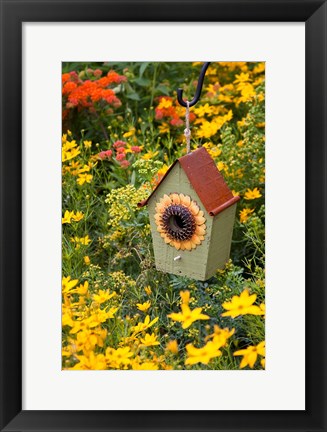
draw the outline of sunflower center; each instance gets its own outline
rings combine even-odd
[[[178,215],[172,215],[169,219],[169,226],[170,226],[172,230],[180,230],[184,228],[185,227],[182,217]]]
[[[166,233],[171,239],[175,240],[179,240],[183,241],[191,239],[196,229],[196,225],[194,217],[190,210],[182,205],[173,204],[166,208],[162,215],[162,223]]]

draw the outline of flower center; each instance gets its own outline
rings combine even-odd
[[[178,215],[172,215],[169,219],[169,225],[171,229],[177,231],[182,229],[185,227],[182,217]]]
[[[164,212],[161,217],[163,226],[166,233],[171,239],[175,240],[179,240],[183,241],[191,239],[195,231],[196,227],[195,219],[190,210],[182,205],[173,204],[166,208]]]

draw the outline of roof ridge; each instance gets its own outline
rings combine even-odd
[[[239,200],[240,196],[234,196],[225,181],[212,158],[204,147],[200,147],[192,152],[178,158],[170,167],[156,187],[146,200],[141,201],[138,205],[140,207],[145,206],[149,201],[156,190],[163,182],[177,162],[179,162],[187,177],[201,201],[207,212],[212,216],[216,215]]]

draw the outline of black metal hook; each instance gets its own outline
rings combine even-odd
[[[205,62],[202,68],[199,78],[194,98],[189,103],[189,107],[194,106],[198,101],[200,97],[203,85],[205,74],[209,65],[210,65],[210,62]],[[183,99],[183,89],[179,88],[177,90],[177,98],[180,105],[184,107],[188,107],[186,103]]]

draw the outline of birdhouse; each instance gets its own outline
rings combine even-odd
[[[176,160],[155,189],[147,199],[139,203],[140,207],[147,205],[149,213],[155,260],[157,270],[178,275],[184,275],[199,280],[204,281],[213,275],[217,269],[222,268],[229,259],[234,221],[238,196],[234,196],[225,182],[214,161],[205,148],[202,147]]]

